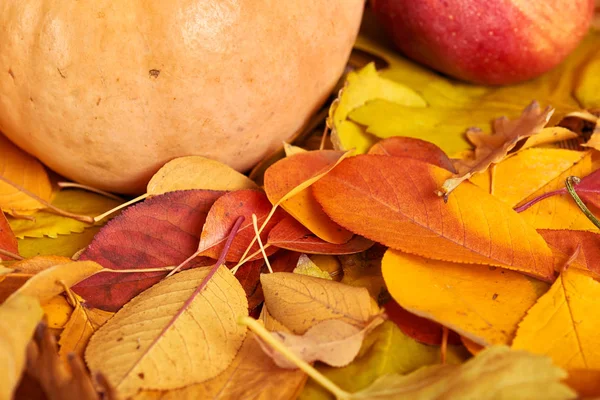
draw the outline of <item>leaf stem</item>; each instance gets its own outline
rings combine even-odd
[[[442,338],[440,352],[441,350],[441,362],[442,364],[446,364],[447,356],[447,350],[448,342],[449,330],[446,326],[442,326]]]
[[[240,260],[232,269],[231,267],[231,272],[235,275],[239,268],[249,260],[255,257],[263,251],[259,249],[253,253],[252,254],[247,256],[245,260]],[[266,249],[272,246],[268,243],[264,245],[265,250]]]
[[[142,195],[135,198],[116,207],[104,213],[93,218],[93,221],[96,223],[100,221],[110,215],[132,204],[136,203],[145,199],[150,196],[148,193],[146,193]]]
[[[580,178],[574,176],[570,176],[566,179],[565,184],[567,191],[571,196],[577,205],[580,209],[586,216],[596,227],[600,229],[600,222],[587,207],[576,192],[573,186],[581,182]]]
[[[284,344],[274,338],[271,333],[264,328],[259,322],[252,318],[247,316],[243,316],[238,319],[238,323],[246,326],[254,333],[258,336],[265,342],[280,353],[291,362],[304,372],[339,399],[343,400],[351,398],[351,394],[343,390],[309,364],[300,358],[286,347]]]
[[[103,272],[120,273],[131,273],[152,272],[160,272],[171,271],[175,269],[175,267],[170,266],[172,267],[159,267],[155,268],[137,269],[115,269],[105,268],[97,272],[99,273]]]
[[[253,213],[252,216],[253,225],[257,240],[264,259],[270,273],[274,273],[273,272],[264,247],[258,230],[258,224],[256,214]]]
[[[7,250],[1,249],[0,250],[0,255],[3,255],[14,259],[15,260],[23,260],[25,259],[21,256],[15,253],[13,253]]]
[[[96,221],[91,216],[77,214],[66,211],[54,206],[47,201],[38,196],[25,188],[0,175],[0,180],[6,183],[21,192],[35,200],[41,204],[52,213],[62,216],[74,219],[82,222],[92,224]]]
[[[56,184],[61,188],[76,188],[80,189],[99,194],[112,199],[119,201],[123,201],[123,199],[111,193],[95,188],[90,186],[84,185],[78,183],[61,181]]]

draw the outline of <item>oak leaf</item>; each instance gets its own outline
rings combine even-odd
[[[142,203],[128,208],[120,215],[109,222],[96,236],[80,257],[81,260],[92,260],[109,269],[120,270],[129,270],[166,267],[177,265],[194,253],[198,246],[201,231],[211,206],[224,192],[191,190],[171,192],[148,199]],[[163,278],[167,271],[137,273],[104,273],[85,280],[73,288],[90,306],[109,311],[116,311],[131,299]],[[192,261],[188,266],[208,265],[213,262],[205,258],[200,258]]]
[[[367,322],[380,313],[379,308],[370,297],[368,291],[364,288],[354,287],[333,281],[297,274],[282,272],[261,275],[261,281],[265,298],[265,303],[271,315],[294,333],[303,334],[317,322],[329,319],[340,320],[355,326],[363,327]]]
[[[433,320],[482,345],[508,344],[512,339],[519,323],[547,287],[544,283],[534,281],[518,273],[491,267],[477,267],[432,260],[406,254],[393,250],[387,250],[382,263],[382,271],[387,287],[395,301],[407,310],[417,315]]]
[[[238,317],[248,315],[245,291],[228,269],[220,266],[213,277],[209,276],[210,268],[198,268],[181,272],[161,281],[133,299],[123,307],[92,336],[85,352],[86,361],[92,371],[101,371],[122,396],[133,395],[141,389],[152,389],[167,390],[205,381],[218,375],[226,369],[234,359],[244,340],[246,333],[245,327],[237,324]],[[170,368],[156,368],[167,364]]]
[[[352,237],[352,233],[343,228],[331,220],[323,211],[314,198],[310,187],[304,188],[290,197],[291,192],[305,183],[331,170],[344,155],[342,151],[322,150],[296,154],[280,160],[267,169],[264,179],[265,191],[270,201],[274,204],[281,203],[281,207],[318,237],[328,242],[339,244],[345,243]]]
[[[456,189],[446,202],[433,193],[448,176],[449,172],[435,166],[411,159],[371,155],[360,155],[345,160],[336,168],[314,185],[313,192],[325,211],[335,222],[356,233],[395,249],[431,258],[457,262],[493,265],[520,271],[547,280],[553,278],[553,261],[551,251],[541,236],[508,206],[479,188],[467,182]]]
[[[14,259],[9,255],[1,252],[3,250],[13,254],[18,254],[19,251],[18,247],[18,243],[16,238],[10,227],[8,222],[2,211],[0,209],[0,260],[10,260]]]
[[[403,137],[397,136],[381,140],[375,144],[369,149],[368,154],[379,155],[384,155],[398,157],[404,157],[416,159],[440,167],[456,174],[456,170],[452,162],[446,154],[439,147],[432,143],[424,140],[408,137]]]
[[[447,197],[456,187],[476,173],[480,173],[488,169],[492,164],[496,164],[506,157],[509,151],[513,149],[520,140],[535,135],[547,124],[554,111],[551,107],[541,110],[539,104],[534,102],[524,110],[519,118],[511,121],[503,117],[493,121],[493,132],[490,136],[478,129],[470,129],[466,134],[469,140],[475,147],[474,158],[470,160],[458,160],[455,164],[458,174],[454,177],[447,179],[441,187],[440,192]]]
[[[52,194],[52,188],[50,180],[44,167],[37,159],[26,153],[13,144],[4,136],[0,132],[0,153],[2,156],[0,159],[0,178],[5,178],[34,194],[45,201],[50,201]],[[21,213],[46,208],[43,204],[4,181],[0,179],[0,209],[8,213],[16,212]]]
[[[247,177],[229,166],[218,161],[199,156],[187,156],[174,159],[163,165],[152,177],[147,186],[147,193],[151,195],[157,195],[172,191],[198,189],[221,191],[232,191],[246,189],[258,189],[257,185]]]
[[[600,327],[600,320],[592,310],[597,310],[600,302],[600,283],[576,268],[567,268],[548,290],[528,312],[519,325],[512,347],[516,349],[522,349],[534,353],[547,355],[553,359],[556,364],[566,369],[600,369],[600,340],[598,334]]]

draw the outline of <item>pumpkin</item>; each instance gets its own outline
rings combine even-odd
[[[228,164],[241,171],[246,170],[302,127],[328,96],[343,71],[360,24],[365,0],[183,0],[161,1],[132,0],[90,1],[56,0],[1,0],[0,5],[0,130],[20,147],[37,157],[55,171],[76,181],[102,189],[124,193],[141,193],[153,173],[168,160],[185,155],[202,155]]]

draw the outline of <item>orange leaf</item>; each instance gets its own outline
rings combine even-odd
[[[538,230],[538,233],[543,237],[553,250],[556,258],[556,265],[560,266],[564,266],[572,255],[578,250],[577,256],[571,265],[575,267],[584,268],[597,274],[600,274],[600,234],[588,231],[562,230]]]
[[[380,141],[373,145],[367,154],[394,156],[395,157],[405,157],[420,160],[447,170],[456,174],[456,170],[448,156],[440,148],[434,144],[420,139],[408,137],[402,137],[398,136],[388,138]]]
[[[18,254],[18,243],[16,238],[9,225],[7,220],[2,211],[0,211],[0,250],[4,250],[14,254]],[[0,253],[0,260],[9,260],[13,258]]]
[[[447,203],[433,193],[449,175],[448,171],[413,159],[368,155],[360,155],[346,160],[314,185],[313,192],[327,214],[336,222],[350,230],[392,248],[434,259],[465,263],[473,263],[499,266],[523,272],[547,280],[553,278],[553,257],[550,249],[541,236],[516,213],[505,204],[472,184],[466,183],[457,188]]]
[[[475,173],[487,170],[490,165],[500,162],[516,144],[520,140],[532,136],[542,130],[553,114],[554,109],[550,107],[542,110],[537,102],[533,102],[523,112],[519,118],[511,121],[506,118],[498,118],[493,123],[493,134],[489,135],[478,129],[470,129],[467,133],[468,140],[475,146],[475,157],[471,160],[461,160],[454,165],[458,171],[458,175],[445,181],[441,187],[441,194],[447,195],[454,190],[459,184],[468,179]]]
[[[330,168],[343,156],[343,152],[327,150],[322,150],[296,154],[285,158],[272,165],[265,173],[264,183],[267,196],[272,203],[276,204],[295,188],[304,182]],[[312,194],[310,186],[288,199],[282,202],[281,206],[290,214],[318,237],[328,242],[338,244],[345,243],[352,237],[352,233],[343,228],[334,222],[324,213]]]

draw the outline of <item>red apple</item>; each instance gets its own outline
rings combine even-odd
[[[594,0],[372,0],[372,9],[400,50],[415,60],[447,74],[471,82],[496,85],[516,83],[533,78],[555,67],[574,49],[587,32],[593,15]]]

